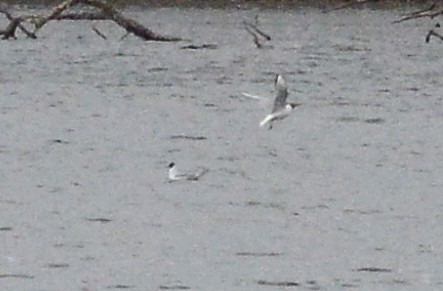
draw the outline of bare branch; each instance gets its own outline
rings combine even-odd
[[[141,24],[131,19],[126,18],[109,3],[105,0],[66,0],[55,6],[51,12],[47,15],[31,15],[18,17],[14,17],[4,8],[0,6],[0,12],[6,15],[10,22],[5,30],[0,30],[0,34],[5,39],[12,37],[15,37],[15,32],[18,27],[28,35],[28,37],[36,38],[36,32],[42,28],[46,23],[52,20],[111,20],[115,22],[126,30],[128,34],[132,34],[145,40],[160,41],[180,41],[182,38],[164,36],[155,33]],[[97,12],[64,13],[66,10],[80,4],[82,4],[93,7],[100,11]],[[24,21],[31,21],[34,25],[34,31],[30,32],[20,24]],[[93,30],[102,38],[106,38],[97,28],[93,26]]]
[[[17,28],[17,27],[22,31],[29,37],[35,39],[37,38],[35,34],[34,33],[27,30],[20,22],[24,21],[28,19],[25,17],[21,17],[16,18],[11,15],[4,7],[0,7],[0,13],[2,13],[7,17],[10,22],[6,29],[2,31],[0,31],[0,35],[3,35],[3,39],[7,39],[11,37],[16,38],[15,36],[15,32]]]
[[[67,0],[54,7],[53,12],[52,10],[51,14],[46,17],[40,17],[42,16],[35,17],[36,21],[35,22],[35,28],[34,33],[36,32],[42,27],[50,20],[55,19],[64,11],[68,8],[78,3],[78,0]]]
[[[416,15],[424,13],[432,10],[436,8],[436,4],[434,2],[432,3],[431,3],[430,7],[420,10],[410,13],[409,15]]]
[[[119,12],[110,4],[104,1],[100,0],[75,0],[81,3],[95,7],[101,10],[104,15],[105,15],[122,27],[125,28],[128,33],[132,33],[137,36],[145,40],[164,41],[180,41],[182,38],[170,37],[162,36],[157,34],[135,21],[131,19],[126,18]]]
[[[428,17],[432,19],[437,16],[443,14],[443,7],[434,3],[432,3],[430,7],[404,15],[403,17],[392,22],[394,24],[413,19]]]

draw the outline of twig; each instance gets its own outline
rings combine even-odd
[[[104,35],[104,34],[100,32],[96,26],[96,25],[94,22],[92,25],[92,30],[98,35],[105,40],[108,38]]]

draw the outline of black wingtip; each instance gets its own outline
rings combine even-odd
[[[301,103],[288,103],[291,107],[293,109],[301,105]]]

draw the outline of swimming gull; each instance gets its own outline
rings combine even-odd
[[[182,173],[177,170],[177,165],[173,162],[171,162],[168,166],[169,170],[168,174],[168,178],[170,182],[182,180],[186,180],[195,181],[199,180],[204,174],[208,172],[208,169],[201,169],[198,171],[194,173],[189,174],[187,173]]]

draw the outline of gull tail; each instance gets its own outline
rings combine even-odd
[[[193,174],[187,175],[186,174],[186,179],[192,181],[196,181],[198,180],[204,175],[208,172],[209,172],[209,169],[205,168],[200,168],[198,171]]]
[[[193,180],[197,180],[199,179],[208,172],[209,172],[209,169],[205,168],[200,168],[199,171],[196,172],[193,176]]]

